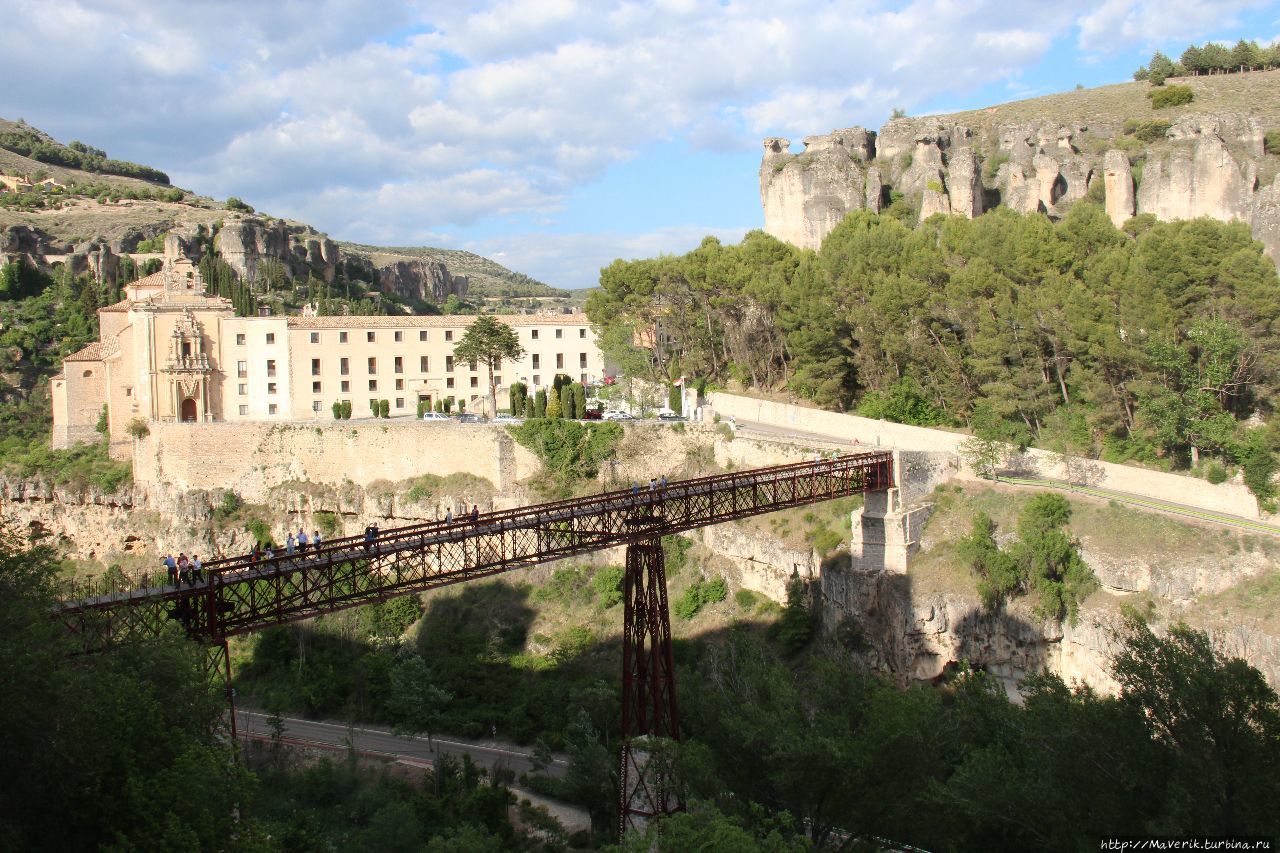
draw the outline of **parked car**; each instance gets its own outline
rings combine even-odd
[[[441,413],[433,412],[425,412],[421,418],[423,421],[434,422],[446,422],[451,420],[451,418]]]
[[[672,411],[664,411],[657,415],[658,419],[662,421],[672,422],[675,421],[682,422],[686,420],[683,416]]]
[[[524,423],[524,419],[519,417],[508,414],[499,414],[493,418],[492,423],[499,424],[507,424],[518,425]]]
[[[604,414],[603,410],[599,409],[585,409],[583,415],[583,420],[600,420],[603,418]]]
[[[613,421],[634,420],[635,418],[629,413],[618,411],[611,412],[603,413],[602,419],[606,421]]]
[[[456,416],[456,420],[460,423],[469,424],[481,424],[486,422],[486,419],[481,415],[473,413],[462,413]]]

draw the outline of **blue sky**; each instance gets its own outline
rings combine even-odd
[[[709,234],[730,242],[763,223],[756,178],[763,136],[801,137],[855,125],[878,129],[895,106],[918,114],[978,107],[1072,88],[1123,81],[1158,48],[1176,56],[1190,41],[1280,38],[1280,0],[1137,0],[997,2],[993,0],[654,0],[497,0],[493,2],[322,0],[262,3],[251,0],[0,0],[0,117],[25,119],[63,141],[82,139],[119,157],[165,169],[180,186],[219,198],[235,195],[274,215],[301,219],[339,239],[388,245],[428,245],[472,250],[559,287],[592,286],[600,267],[615,259],[685,252]]]

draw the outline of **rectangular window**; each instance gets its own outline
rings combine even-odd
[[[587,353],[580,353],[580,357],[579,364],[580,368],[586,368],[588,365],[588,357]]]
[[[267,394],[277,394],[277,383],[268,383],[267,390]]]
[[[532,354],[532,367],[535,369],[540,369],[540,355],[536,354]]]
[[[494,378],[495,387],[500,387],[502,384],[502,377],[499,375],[495,375]]]
[[[340,390],[342,393],[346,393],[350,391],[350,382],[347,380],[341,380],[340,383]]]
[[[321,375],[320,359],[316,358],[311,359],[311,373],[313,376],[317,376]]]
[[[428,332],[425,330],[420,330],[418,334],[419,334],[419,338],[418,338],[420,342],[424,342],[428,341]]]
[[[128,397],[132,397],[132,388],[130,387],[126,387],[125,390],[125,396]]]
[[[470,379],[470,387],[474,388],[478,387],[478,377],[472,376]]]
[[[267,333],[265,337],[266,344],[275,344],[275,337],[274,333]]]
[[[394,373],[403,373],[403,358],[399,356],[394,357],[393,370]]]
[[[372,375],[377,373],[377,361],[376,357],[369,357],[367,361],[367,372]]]
[[[532,384],[535,388],[540,385],[540,376],[536,374],[532,378]]]
[[[248,415],[248,406],[243,404],[238,406],[239,415],[244,416]]]
[[[580,339],[585,339],[587,335],[587,330],[584,328],[579,329],[579,335]]]
[[[313,412],[318,413],[322,410],[322,402],[318,400],[313,401],[312,408]]]
[[[246,335],[243,333],[237,333],[235,336],[235,341],[236,345],[246,345]]]
[[[345,331],[339,331],[339,343],[348,343],[348,333]]]
[[[268,404],[268,415],[277,415],[277,404]]]
[[[446,372],[453,372],[454,368],[454,359],[451,355],[446,357],[445,364],[445,368]]]
[[[539,340],[539,330],[533,328],[530,333],[532,340]]]
[[[372,331],[366,332],[367,338],[367,342],[375,342],[376,338],[376,333]]]
[[[399,330],[394,332],[394,342],[403,342],[403,332]]]
[[[238,386],[238,395],[247,395],[247,383],[239,383]]]
[[[395,398],[394,407],[398,409],[404,409],[404,398]]]
[[[445,341],[453,341],[453,330],[445,330]]]
[[[563,336],[563,330],[559,328],[555,329],[555,335],[556,339],[561,339]]]
[[[268,377],[276,377],[276,362],[273,358],[266,361],[266,372]]]
[[[556,354],[556,369],[558,370],[564,368],[564,359],[563,354]]]
[[[425,373],[429,372],[429,361],[428,356],[420,356],[420,372]]]
[[[395,379],[395,390],[400,391],[404,390],[404,384],[405,380],[401,378]]]
[[[585,385],[587,384],[588,380],[588,376],[585,372],[580,375],[580,382]]]
[[[446,381],[446,388],[454,388],[454,378],[450,377]]]
[[[320,343],[320,334],[317,332],[311,332],[309,336],[309,342],[312,344],[316,344]]]
[[[368,382],[368,390],[373,391],[377,390],[377,379],[370,379]]]
[[[340,360],[340,375],[349,375],[349,359],[346,357],[342,357]]]
[[[321,388],[322,382],[317,380],[312,382],[312,389],[313,393],[321,393]]]
[[[237,374],[238,378],[247,378],[247,361],[237,361]]]

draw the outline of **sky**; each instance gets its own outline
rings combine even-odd
[[[558,287],[589,287],[611,260],[687,252],[709,234],[731,243],[763,224],[757,177],[764,136],[794,139],[854,125],[878,129],[896,107],[914,115],[974,108],[1073,88],[1125,81],[1158,48],[1175,57],[1191,42],[1251,38],[1265,44],[1280,38],[1280,0],[1021,0],[717,0],[498,0],[487,2],[376,0],[0,0],[0,118],[23,119],[65,143],[76,138],[119,158],[163,169],[179,186],[219,199],[235,195],[270,215],[301,219],[336,239],[391,246],[430,246],[469,250]]]

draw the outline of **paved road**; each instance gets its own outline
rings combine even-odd
[[[346,749],[349,739],[352,747],[361,752],[429,763],[440,755],[460,756],[468,752],[476,763],[487,768],[511,768],[518,774],[534,771],[530,752],[514,745],[492,741],[473,741],[451,737],[434,737],[429,744],[426,736],[399,736],[386,729],[332,722],[316,721],[284,716],[286,739],[297,742]],[[268,715],[257,711],[237,709],[236,713],[238,733],[243,737],[269,737]],[[568,762],[562,757],[555,757],[550,765],[540,771],[547,776],[564,776]]]

